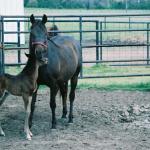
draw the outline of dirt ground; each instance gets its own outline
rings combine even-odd
[[[57,96],[57,107],[56,111],[57,119],[57,129],[50,129],[51,125],[51,112],[49,108],[49,90],[40,90],[38,93],[38,100],[36,104],[36,108],[33,123],[32,132],[34,135],[31,141],[27,141],[23,132],[25,114],[21,97],[9,96],[6,101],[0,109],[0,118],[2,122],[2,126],[5,132],[6,136],[4,137],[0,136],[0,150],[67,150],[71,149],[72,150],[149,150],[150,148],[150,92],[126,91],[110,91],[88,90],[77,90],[75,103],[74,104],[74,124],[68,124],[67,120],[61,119],[61,114],[62,110],[61,99]]]

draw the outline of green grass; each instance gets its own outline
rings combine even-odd
[[[81,89],[90,89],[107,90],[121,90],[136,91],[134,90],[143,91],[149,91],[150,89],[150,77],[134,77],[130,78],[124,77],[126,78],[110,78],[94,79],[80,79],[78,84],[78,88]]]
[[[118,78],[107,78],[89,79],[80,79],[79,81],[78,88],[83,89],[91,89],[110,90],[134,90],[145,91],[149,91],[150,89],[150,77],[128,77],[120,78],[116,77]],[[132,67],[131,66],[125,67],[116,66],[114,67],[106,65],[95,65],[91,67],[85,67],[83,68],[83,72],[85,76],[94,76],[98,75],[101,76],[114,75],[118,75],[135,74],[140,74],[144,73],[146,74],[150,74],[150,68],[142,66]]]
[[[104,65],[106,64],[102,65],[96,64],[98,65],[96,65],[89,67],[83,67],[83,74],[86,76],[95,76],[99,75],[103,76],[118,75],[136,74],[142,74],[142,73],[146,74],[150,74],[150,67],[144,66],[133,66],[135,67],[131,66],[114,66]]]
[[[109,78],[91,79],[79,79],[78,85],[78,89],[90,89],[107,90],[127,90],[132,91],[136,90],[141,91],[149,91],[150,89],[150,77],[126,77],[124,78]],[[86,73],[86,75],[96,75],[94,74],[101,75],[110,75],[114,74],[119,75],[117,74],[133,73],[137,72],[138,73],[142,73],[142,72],[146,73],[150,73],[150,68],[144,67],[125,67],[121,68],[117,67],[113,67],[105,65],[96,65],[92,67],[87,67],[83,68]],[[14,75],[18,73],[22,70],[23,67],[6,67],[6,72]],[[44,89],[47,87],[42,85],[40,89]]]

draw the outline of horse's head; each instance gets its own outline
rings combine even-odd
[[[30,17],[30,21],[32,25],[31,24],[30,39],[30,54],[31,54],[35,53],[38,60],[43,61],[46,63],[47,61],[47,52],[48,48],[47,37],[48,36],[46,26],[45,28],[45,24],[47,21],[47,16],[45,15],[43,15],[42,20],[35,20],[33,13]]]

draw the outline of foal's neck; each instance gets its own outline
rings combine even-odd
[[[38,69],[40,65],[38,61],[37,62],[36,58],[28,58],[27,64],[26,65],[22,71],[21,74],[25,74],[29,76],[35,76],[36,74],[36,79],[38,74]]]

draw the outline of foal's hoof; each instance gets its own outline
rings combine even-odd
[[[2,128],[0,126],[0,136],[5,136],[5,134]]]
[[[5,136],[5,133],[2,131],[1,130],[0,136]]]
[[[32,132],[30,131],[29,133],[31,137],[33,136]]]
[[[29,141],[31,141],[31,136],[29,135],[25,138]]]

